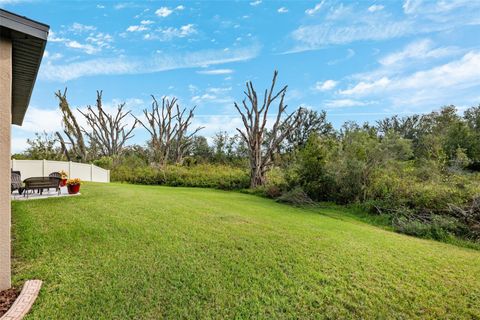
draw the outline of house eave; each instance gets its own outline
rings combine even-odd
[[[49,26],[44,24],[10,12],[0,9],[0,36],[5,39],[10,39],[12,43],[12,124],[21,125],[28,107],[33,89],[44,52],[48,36]]]

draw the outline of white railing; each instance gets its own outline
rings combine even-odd
[[[69,178],[79,178],[84,181],[103,182],[110,182],[110,171],[91,164],[61,161],[39,160],[19,160],[11,159],[11,169],[15,171],[20,171],[22,180],[31,177],[36,177],[47,176],[53,172],[58,172],[62,170],[67,173]]]

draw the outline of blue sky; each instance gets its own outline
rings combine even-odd
[[[54,91],[68,87],[68,97],[72,106],[82,108],[95,102],[96,90],[103,90],[104,102],[108,109],[123,101],[137,116],[151,103],[150,96],[177,96],[184,107],[197,106],[195,125],[207,126],[201,133],[207,137],[220,130],[234,132],[241,124],[232,103],[242,99],[245,81],[252,80],[259,91],[269,86],[274,68],[279,70],[279,84],[289,84],[287,99],[290,110],[302,106],[317,110],[326,110],[330,121],[337,127],[347,120],[372,121],[390,115],[428,112],[444,105],[455,104],[461,109],[480,104],[480,1],[457,0],[445,1],[315,1],[147,1],[143,2],[89,1],[42,1],[0,0],[0,7],[51,25],[48,45],[23,127],[14,127],[12,148],[15,153],[25,148],[25,140],[36,131],[54,131],[60,129],[60,118]],[[138,128],[133,143],[143,143],[147,137],[144,130]]]

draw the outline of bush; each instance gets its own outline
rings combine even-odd
[[[419,237],[438,240],[447,240],[458,233],[459,229],[461,228],[459,222],[455,219],[456,218],[438,215],[433,215],[430,221],[422,221],[418,219],[405,217],[400,217],[393,220],[393,226],[395,231]]]
[[[113,167],[113,158],[111,157],[104,156],[99,159],[93,161],[93,164],[104,169],[111,170]]]
[[[114,169],[111,174],[112,181],[126,182],[135,184],[158,185],[193,187],[215,188],[229,190],[247,188],[249,185],[249,177],[246,170],[223,165],[211,165],[204,164],[200,165],[195,165],[187,167],[183,166],[170,165],[163,169],[155,168],[149,166],[133,168],[125,166],[120,166]]]
[[[299,187],[296,187],[291,190],[284,192],[281,196],[277,198],[277,201],[282,203],[286,203],[299,206],[305,205],[309,205],[314,204],[314,202],[303,189]]]
[[[469,203],[463,207],[456,206],[454,205],[450,205],[449,211],[451,215],[457,218],[464,226],[463,231],[465,236],[475,240],[480,240],[480,196],[478,196]]]

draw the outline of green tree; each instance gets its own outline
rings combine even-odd
[[[25,157],[29,159],[38,160],[43,160],[41,159],[50,160],[59,160],[63,159],[62,152],[61,148],[59,147],[58,142],[53,135],[48,133],[44,131],[43,133],[35,133],[35,138],[31,139],[27,139],[27,143],[29,146],[24,153]]]

